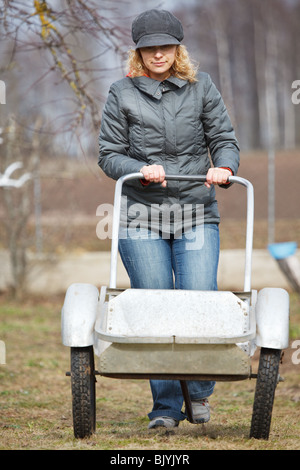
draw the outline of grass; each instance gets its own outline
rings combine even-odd
[[[211,399],[212,417],[208,424],[195,426],[183,421],[175,431],[149,431],[147,414],[150,410],[152,401],[148,380],[122,380],[97,377],[97,422],[96,433],[90,438],[78,440],[73,437],[71,406],[70,379],[64,375],[69,369],[69,350],[62,345],[60,331],[60,311],[63,299],[59,297],[50,299],[30,298],[20,304],[4,295],[0,296],[0,338],[6,342],[7,364],[0,367],[0,449],[17,450],[181,450],[284,450],[299,449],[300,417],[300,387],[299,382],[300,364],[292,364],[293,349],[286,350],[280,371],[286,380],[277,387],[270,437],[268,441],[248,439],[255,385],[255,380],[236,382],[219,382]],[[298,294],[291,294],[291,340],[299,338],[300,316],[300,302]]]

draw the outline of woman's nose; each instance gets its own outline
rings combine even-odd
[[[160,48],[157,48],[154,53],[155,58],[156,57],[160,57],[164,55],[163,54]]]

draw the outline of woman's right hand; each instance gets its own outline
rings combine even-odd
[[[161,187],[166,187],[167,183],[165,179],[165,173],[164,169],[162,165],[158,165],[154,164],[153,165],[143,166],[140,171],[144,176],[145,180],[150,182],[161,183]]]

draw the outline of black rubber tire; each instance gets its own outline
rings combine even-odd
[[[265,348],[261,348],[257,379],[254,401],[251,425],[250,436],[254,438],[268,440],[270,431],[272,413],[276,387],[278,382],[280,357],[281,357],[281,350]]]
[[[94,355],[93,346],[87,347],[71,347],[71,382],[72,400],[73,424],[74,434],[75,438],[84,438],[90,436],[95,432],[96,420],[96,405],[95,382]]]

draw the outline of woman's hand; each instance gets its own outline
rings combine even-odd
[[[165,179],[165,173],[164,169],[162,165],[158,165],[154,164],[153,165],[145,166],[141,168],[140,172],[143,173],[145,180],[150,182],[161,183],[161,187],[166,187],[167,183]]]
[[[210,188],[211,184],[220,185],[228,183],[228,176],[232,176],[232,172],[228,169],[222,168],[210,168],[208,171],[205,184],[206,187]]]

